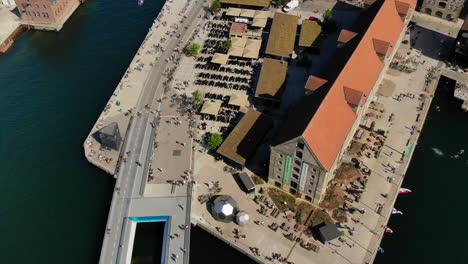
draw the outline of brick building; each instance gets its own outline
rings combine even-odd
[[[332,179],[346,149],[365,112],[365,110],[372,99],[382,75],[397,50],[416,5],[416,0],[385,0],[375,2],[360,16],[351,30],[357,33],[353,38],[339,48],[331,61],[330,65],[325,68],[325,73],[314,80],[322,80],[314,92],[304,96],[301,102],[292,110],[284,124],[282,129],[271,147],[268,182],[291,193],[314,203],[320,203],[328,183]]]
[[[16,4],[21,15],[23,22],[29,24],[63,24],[80,3],[80,0],[16,0]]]
[[[441,18],[451,21],[457,20],[464,6],[465,0],[423,0],[421,8],[421,12],[424,13]]]

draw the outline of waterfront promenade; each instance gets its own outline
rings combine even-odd
[[[191,165],[191,143],[181,150],[179,144],[161,144],[165,142],[189,142],[188,121],[183,123],[184,130],[178,129],[169,122],[160,122],[169,117],[184,120],[170,104],[161,104],[166,89],[167,73],[176,63],[176,57],[180,55],[185,42],[190,38],[197,23],[201,18],[203,1],[168,1],[164,6],[122,80],[89,136],[84,146],[86,155],[90,162],[114,175],[117,179],[106,228],[101,254],[100,263],[129,263],[131,259],[136,226],[141,222],[165,221],[164,245],[162,251],[162,262],[188,263],[189,255],[190,231],[191,187],[189,180]],[[95,131],[112,122],[118,123],[124,142],[120,150],[101,150],[92,135]],[[177,164],[170,165],[165,161],[176,160]],[[175,129],[174,133],[166,134],[170,129]],[[174,157],[173,152],[181,153]],[[156,176],[158,181],[150,180]],[[185,177],[182,181],[181,175]]]

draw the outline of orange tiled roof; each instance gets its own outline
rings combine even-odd
[[[382,70],[384,65],[374,47],[373,40],[376,39],[387,42],[394,45],[405,26],[397,11],[395,0],[385,0],[376,16],[345,66],[304,131],[303,136],[325,169],[330,170],[347,136],[357,117],[345,99],[344,86],[363,93],[367,97],[376,82]],[[416,0],[399,0],[402,2],[409,3],[413,8],[416,4]]]
[[[377,1],[378,0],[363,0],[364,4],[369,5],[371,5]]]
[[[309,76],[308,80],[305,86],[305,88],[309,90],[314,91],[322,86],[328,82],[327,80],[311,75],[312,76]]]
[[[361,101],[363,96],[363,92],[344,86],[346,87],[343,87],[344,96],[347,103],[352,105],[357,106],[359,105]]]
[[[410,4],[408,2],[396,1],[395,3],[397,11],[399,14],[406,17],[411,10],[410,8],[411,8]]]
[[[357,33],[344,29],[343,28],[340,32],[338,39],[338,42],[345,43],[349,42],[352,39],[357,35]]]

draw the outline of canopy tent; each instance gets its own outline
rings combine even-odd
[[[230,48],[228,52],[229,55],[238,57],[242,57],[244,49],[242,48],[244,47],[234,47],[234,46]]]
[[[243,38],[235,37],[231,37],[232,45],[228,52],[229,55],[233,56],[249,58],[258,58],[262,40]]]
[[[233,105],[239,106],[241,107],[246,106],[248,98],[249,97],[245,94],[240,94],[234,93],[236,94],[232,94],[231,96],[228,104]]]
[[[266,25],[268,18],[260,18],[254,17],[252,24],[253,28],[254,27],[264,28]]]
[[[221,102],[211,101],[207,101],[203,104],[202,108],[200,112],[204,114],[217,115],[219,111],[221,106]]]
[[[241,17],[253,18],[255,15],[255,10],[249,9],[241,9],[241,11],[239,15]]]
[[[228,54],[216,53],[215,53],[212,58],[211,61],[212,63],[221,64],[226,64],[229,58],[229,56]]]
[[[236,16],[236,17],[240,15],[241,11],[242,10],[238,8],[234,8],[230,7],[231,8],[228,8],[226,12],[226,16]]]
[[[247,40],[247,38],[236,37],[232,37],[231,39],[232,47],[238,47],[243,49],[245,47]]]
[[[269,17],[270,13],[270,11],[264,11],[256,10],[255,13],[254,18],[263,18],[267,19]]]
[[[116,150],[118,150],[120,146],[122,140],[117,122],[113,122],[94,133],[93,137],[104,147]]]
[[[258,58],[262,41],[263,40],[252,39],[248,39],[244,48],[244,49],[242,57],[255,59]]]

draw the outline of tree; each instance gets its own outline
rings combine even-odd
[[[229,38],[224,44],[224,48],[225,50],[229,50],[232,46],[232,42]]]
[[[200,91],[196,90],[196,91],[192,93],[192,98],[194,102],[197,105],[201,105],[199,104],[203,103],[203,95]]]
[[[222,144],[223,140],[220,134],[218,133],[212,133],[210,137],[209,143],[209,147],[211,150],[215,150]]]
[[[201,46],[201,45],[197,43],[193,43],[191,44],[187,47],[187,51],[193,56],[197,56],[200,50]]]
[[[221,8],[221,4],[219,0],[213,0],[211,5],[211,9],[215,12],[216,12]]]
[[[338,24],[334,17],[333,18],[332,11],[329,9],[328,9],[324,12],[323,17],[322,27],[325,32],[335,32],[338,28]]]

